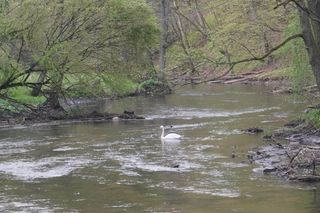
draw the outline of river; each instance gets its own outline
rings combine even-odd
[[[271,213],[276,212],[307,213],[320,212],[319,185],[302,184],[288,182],[279,178],[255,172],[259,166],[246,163],[248,151],[258,146],[269,144],[261,139],[263,135],[249,135],[241,133],[241,129],[259,126],[269,133],[303,111],[306,104],[293,97],[285,95],[273,95],[267,87],[240,85],[200,85],[202,86],[180,88],[174,94],[163,97],[138,97],[119,100],[105,106],[104,110],[121,113],[124,109],[134,110],[136,114],[145,116],[147,120],[76,123],[62,123],[58,125],[41,125],[0,130],[0,212],[177,212],[204,213],[208,212],[227,213],[233,212],[246,213]],[[174,143],[162,143],[160,139],[160,125],[165,125],[167,133],[174,132],[183,135],[182,141]]]

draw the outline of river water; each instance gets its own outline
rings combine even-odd
[[[275,177],[252,171],[259,166],[245,163],[249,150],[261,145],[269,144],[261,139],[262,135],[250,135],[242,134],[241,129],[258,126],[263,128],[269,133],[302,111],[306,104],[290,96],[274,95],[266,88],[262,86],[230,85],[204,85],[195,87],[186,87],[178,89],[175,94],[164,97],[140,97],[124,99],[104,106],[106,110],[116,112],[133,109],[137,114],[146,116],[146,120],[132,121],[117,121],[82,123],[66,123],[58,125],[42,125],[0,130],[0,212],[170,212],[265,213],[276,212],[307,213],[320,212],[320,202],[318,185],[290,183]],[[160,125],[166,126],[166,133],[173,132],[183,135],[182,142],[162,143],[160,139]]]

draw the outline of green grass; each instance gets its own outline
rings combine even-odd
[[[124,96],[129,94],[133,92],[138,88],[138,84],[134,82],[128,77],[126,75],[120,74],[116,74],[110,75],[111,74],[104,76],[103,81],[103,89],[110,95],[115,94],[118,96]]]
[[[20,88],[11,89],[9,92],[9,96],[13,99],[19,102],[24,104],[28,104],[36,106],[41,104],[45,102],[46,100],[47,99],[43,96],[35,97],[31,96],[31,89],[27,88],[19,87]]]
[[[317,128],[319,129],[320,127],[320,109],[313,109],[309,111],[306,115],[306,120]]]
[[[64,83],[64,87],[67,88],[73,85],[71,90],[68,91],[68,96],[74,98],[99,98],[111,96],[115,95],[118,96],[125,96],[135,91],[138,87],[138,83],[134,82],[131,77],[126,74],[119,72],[120,73],[113,72],[115,73],[109,73],[98,76],[80,76],[68,75]]]
[[[264,62],[256,61],[252,61],[254,62],[247,63],[243,63],[236,65],[233,71],[234,74],[239,74],[244,73],[257,69],[262,68],[265,64]]]
[[[46,98],[42,96],[38,97],[34,97],[30,95],[32,89],[20,87],[19,88],[11,89],[7,92],[8,96],[13,100],[7,99],[0,99],[0,113],[4,110],[8,110],[12,112],[16,112],[18,113],[22,111],[26,110],[26,106],[23,105],[26,104],[34,106],[37,106],[45,102]]]
[[[7,100],[1,99],[0,100],[0,114],[1,116],[1,111],[5,109],[11,111],[15,111],[15,109]]]
[[[258,79],[262,80],[267,79],[272,79],[277,80],[286,79],[288,80],[292,78],[293,76],[293,68],[291,67],[282,67],[284,68],[279,68],[271,71],[269,72],[263,73],[258,75]]]

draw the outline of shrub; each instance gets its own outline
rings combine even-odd
[[[309,111],[306,115],[307,121],[313,125],[317,128],[320,128],[320,109],[313,109]]]

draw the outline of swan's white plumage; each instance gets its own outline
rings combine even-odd
[[[160,126],[161,130],[162,128],[161,140],[178,140],[182,138],[182,136],[178,134],[174,133],[167,134],[165,137],[164,132],[164,126]]]

